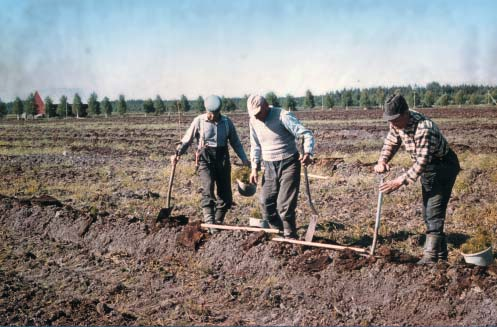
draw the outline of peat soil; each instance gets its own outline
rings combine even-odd
[[[158,210],[165,201],[162,171],[168,168],[168,155],[174,154],[174,145],[193,117],[183,117],[180,128],[162,128],[176,119],[172,116],[153,119],[136,117],[116,120],[88,119],[72,124],[62,120],[48,123],[36,120],[24,128],[19,121],[0,131],[0,150],[16,149],[0,156],[0,188],[9,194],[0,195],[0,325],[493,325],[497,324],[497,266],[483,268],[465,264],[456,251],[483,217],[473,217],[472,208],[486,208],[497,201],[495,190],[496,167],[462,167],[467,182],[449,204],[448,216],[465,207],[468,220],[448,220],[450,262],[427,266],[416,266],[414,254],[419,254],[423,226],[417,186],[385,200],[377,257],[364,257],[348,251],[341,252],[300,247],[271,241],[269,236],[259,233],[223,231],[211,236],[199,228],[198,182],[187,173],[193,160],[183,159],[175,186],[173,218],[155,223]],[[345,161],[333,153],[352,154],[379,151],[388,126],[381,119],[381,110],[338,110],[327,112],[297,112],[298,116],[314,131],[319,157],[311,172],[333,176],[333,180],[311,180],[314,202],[322,214],[317,230],[318,242],[339,242],[361,247],[370,245],[376,205],[376,186],[372,184],[372,161]],[[467,157],[497,154],[495,109],[439,109],[423,111],[436,120],[456,152]],[[245,224],[253,203],[234,195],[237,203],[226,220],[230,224]],[[247,114],[233,114],[244,148],[248,150]],[[301,192],[297,221],[300,235],[305,232],[309,209]],[[40,151],[52,147],[61,151]]]
[[[212,235],[204,233],[196,222],[188,222],[185,216],[173,217],[158,224],[147,224],[142,221],[95,212],[81,212],[50,197],[25,199],[1,196],[0,201],[0,235],[2,246],[0,253],[0,325],[114,325],[157,324],[269,325],[495,325],[497,313],[497,267],[472,267],[459,262],[417,267],[414,257],[386,247],[378,248],[378,257],[364,257],[348,251],[340,252],[316,249],[303,249],[297,246],[272,242],[264,234],[225,231]]]

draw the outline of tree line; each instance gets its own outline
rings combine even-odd
[[[424,86],[400,86],[344,89],[326,93],[322,95],[314,96],[311,91],[307,90],[305,96],[295,97],[291,94],[281,97],[272,92],[268,92],[265,96],[270,105],[282,107],[289,110],[343,107],[359,107],[364,108],[381,107],[389,94],[400,93],[404,95],[411,108],[455,105],[459,106],[468,105],[497,105],[497,87],[470,85],[453,86],[449,85],[442,85],[437,82],[432,82]],[[97,95],[94,91],[84,104],[80,96],[76,92],[70,104],[66,95],[61,96],[57,104],[49,96],[44,99],[46,117],[80,117],[105,115],[107,117],[115,113],[123,115],[129,112],[141,112],[158,115],[192,111],[203,112],[205,109],[203,96],[191,101],[183,94],[179,99],[169,100],[162,99],[160,95],[144,100],[126,100],[124,95],[119,95],[118,99],[112,101],[106,96],[100,102]],[[0,98],[0,118],[10,113],[17,116],[34,117],[37,113],[34,93],[31,93],[24,101],[18,97],[12,102],[3,103]],[[242,97],[228,98],[222,96],[222,111],[227,112],[238,110],[246,111],[246,103],[248,95]]]

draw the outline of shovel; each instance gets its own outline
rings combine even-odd
[[[306,193],[309,205],[311,209],[313,214],[311,216],[307,230],[305,236],[305,241],[308,242],[312,242],[313,236],[315,232],[316,227],[319,214],[315,208],[312,201],[311,197],[307,167],[308,166],[304,165],[304,176]],[[304,154],[304,139],[302,139],[301,150],[303,156]]]
[[[380,226],[381,209],[383,200],[383,192],[379,192],[378,197],[377,207],[377,211],[375,221],[373,240],[371,247],[370,255],[374,255],[375,249],[376,246],[378,233]],[[384,177],[385,176],[381,175],[380,180],[380,185],[384,184],[383,183]]]
[[[170,175],[168,188],[167,197],[166,207],[165,208],[161,208],[159,213],[157,217],[157,221],[160,221],[166,218],[169,218],[174,207],[175,206],[171,206],[171,192],[175,173],[176,167],[178,160],[174,160],[172,164],[171,173]]]

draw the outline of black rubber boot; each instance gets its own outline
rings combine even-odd
[[[203,210],[203,219],[204,223],[211,224],[215,224],[215,219],[214,208],[210,207],[204,207]],[[210,228],[208,230],[210,234],[213,234],[218,232],[218,229]]]
[[[440,250],[438,253],[438,260],[447,261],[448,257],[447,240],[445,233],[440,235],[442,238],[440,246]]]
[[[224,222],[225,217],[227,212],[228,211],[224,210],[217,209],[215,213],[215,224],[223,224]]]
[[[425,243],[423,257],[416,264],[427,264],[436,263],[439,258],[439,254],[441,251],[441,245],[443,237],[442,235],[432,234],[427,234]]]

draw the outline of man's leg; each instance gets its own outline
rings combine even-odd
[[[216,185],[217,203],[215,215],[215,224],[223,224],[226,213],[231,208],[232,204],[231,172],[231,167],[229,158],[223,162],[223,164],[216,167],[216,174],[215,179]]]
[[[267,222],[270,224],[270,227],[283,231],[283,224],[277,210],[277,201],[279,188],[279,184],[275,168],[275,162],[264,162],[265,167],[264,174],[262,178],[262,189],[260,197],[260,203],[262,218],[262,223]]]
[[[450,162],[447,164],[444,163],[436,166],[431,172],[423,173],[422,178],[423,214],[427,230],[427,240],[425,245],[424,256],[419,263],[435,262],[439,260],[447,260],[447,244],[446,237],[444,233],[444,225],[447,207],[456,178],[459,171],[459,166],[458,162],[454,163]]]
[[[199,167],[199,175],[202,188],[202,196],[201,203],[203,214],[203,219],[204,223],[215,224],[214,210],[215,206],[214,183],[214,178],[212,170],[206,162],[200,162]]]
[[[297,206],[300,182],[301,164],[297,157],[293,157],[282,161],[280,173],[280,189],[277,200],[277,205],[279,214],[283,222],[284,232],[284,237],[297,238],[296,217],[295,212]]]

